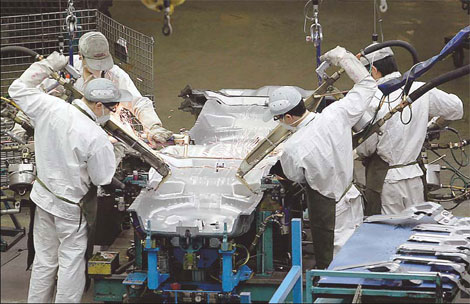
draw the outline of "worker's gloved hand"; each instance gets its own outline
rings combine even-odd
[[[152,146],[156,147],[157,143],[165,143],[173,134],[173,132],[166,129],[157,124],[156,124],[151,127],[147,133],[147,138]]]
[[[348,51],[342,47],[338,46],[337,47],[329,51],[320,57],[320,60],[327,61],[336,66],[341,66],[355,84],[359,82],[366,77],[370,75],[358,58]]]
[[[67,58],[57,52],[53,52],[53,53],[43,60],[34,63],[20,76],[20,80],[29,86],[34,87],[38,86],[41,82],[55,71],[62,69],[67,63]]]
[[[323,61],[327,61],[331,63],[333,65],[338,66],[340,61],[347,53],[346,49],[342,47],[338,46],[337,47],[329,51],[320,57],[320,60]]]
[[[49,55],[46,59],[39,62],[40,63],[44,63],[45,66],[50,69],[50,73],[59,71],[63,69],[67,64],[68,63],[68,59],[65,55],[60,54],[56,51],[55,51]]]

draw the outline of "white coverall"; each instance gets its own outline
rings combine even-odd
[[[129,91],[134,97],[133,101],[120,103],[122,107],[127,109],[136,116],[145,128],[149,130],[156,125],[162,126],[161,121],[154,109],[153,103],[148,97],[143,97],[136,87],[128,74],[118,66],[114,64],[113,68],[105,73],[104,78],[111,80],[117,88]],[[48,78],[43,81],[40,85],[41,89],[44,91],[53,86],[56,82],[55,80]],[[74,55],[74,66],[83,76],[83,65],[78,55]],[[12,132],[19,137],[23,137],[25,131],[19,124],[15,124],[14,128]],[[73,86],[83,93],[85,81],[81,76]],[[64,88],[60,86],[47,93],[56,96],[60,96],[64,94]],[[122,153],[122,147],[115,147],[119,153]],[[20,112],[19,116],[24,119]]]
[[[155,111],[152,101],[147,97],[143,97],[136,87],[129,75],[117,65],[113,65],[111,70],[105,72],[104,78],[111,80],[117,88],[129,91],[135,98],[130,102],[120,103],[121,106],[127,109],[136,116],[146,129],[150,129],[155,124],[162,124],[160,119]],[[83,69],[82,60],[80,60],[78,55],[74,55],[73,62],[75,68],[79,71],[82,76],[76,82],[74,86],[76,88],[81,92],[83,92],[86,79],[83,78]],[[45,89],[55,83],[55,80],[49,79],[40,85]],[[59,88],[63,90],[63,86]]]
[[[366,157],[371,155],[375,152],[386,162],[391,166],[407,164],[417,160],[425,139],[428,121],[430,117],[439,116],[447,120],[457,120],[463,117],[463,108],[462,101],[455,95],[446,93],[438,89],[434,88],[412,103],[411,109],[412,113],[410,118],[410,108],[405,109],[402,114],[403,123],[400,118],[400,113],[396,114],[381,127],[382,135],[374,134],[356,149],[357,153],[360,157]],[[423,172],[417,163],[403,167],[389,169],[386,175],[381,195],[382,205],[382,214],[396,214],[417,203],[424,201],[424,192],[422,178]],[[377,115],[377,119],[382,117],[401,102],[399,96],[402,92],[402,88],[391,93]],[[373,116],[383,95],[378,89],[367,111]],[[379,85],[387,81],[401,76],[399,72],[394,72],[377,80]],[[424,84],[423,82],[413,82],[410,92],[412,92]],[[388,105],[387,100],[393,101]]]
[[[353,180],[353,170],[352,127],[359,121],[371,100],[377,87],[375,81],[371,76],[367,76],[355,85],[344,98],[332,104],[319,113],[311,113],[297,126],[297,130],[284,144],[284,150],[280,160],[284,173],[290,180],[301,183],[306,181],[312,189],[327,197],[337,201],[336,210],[335,239],[335,253],[347,240],[362,221],[363,216],[362,199],[354,184],[342,198],[343,193],[351,184]]]
[[[13,82],[9,89],[9,95],[29,117],[35,129],[35,154],[38,176],[53,193],[78,203],[87,192],[91,183],[95,185],[104,185],[110,183],[115,171],[115,164],[113,148],[105,132],[92,120],[73,106],[56,97],[43,93],[37,86],[48,75],[43,67],[38,65],[44,63],[36,62],[21,77]],[[85,283],[85,253],[87,245],[87,233],[86,222],[83,218],[79,229],[80,210],[78,206],[62,201],[35,182],[31,192],[31,199],[37,206],[34,225],[34,244],[36,252],[32,270],[28,299],[29,303],[52,303],[56,274],[58,278],[57,285],[56,302],[76,303],[81,301]],[[96,116],[80,99],[73,102],[84,110],[95,120]],[[25,76],[32,67],[35,72],[33,79],[25,80]]]

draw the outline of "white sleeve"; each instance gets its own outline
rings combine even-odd
[[[293,156],[285,150],[284,151],[281,156],[280,160],[282,168],[283,171],[287,178],[292,181],[298,183],[305,182],[305,176],[304,169],[301,167]]]
[[[357,154],[361,159],[369,156],[376,152],[377,147],[379,139],[377,133],[374,133],[356,148],[356,152]]]
[[[115,158],[112,145],[109,141],[102,144],[99,148],[92,152],[90,156],[87,161],[87,170],[90,177],[91,182],[96,186],[101,185],[105,185],[110,184],[113,176],[114,176],[116,168]]]
[[[461,99],[454,94],[450,94],[438,89],[434,88],[427,93],[429,102],[429,116],[439,116],[446,120],[457,120],[463,118],[463,105]]]
[[[111,77],[116,77],[118,80],[118,85],[120,89],[124,89],[129,91],[133,96],[132,102],[125,103],[121,103],[122,106],[130,111],[135,116],[136,116],[143,125],[145,127],[149,129],[152,125],[157,124],[161,125],[161,121],[154,109],[153,102],[149,98],[142,96],[136,87],[129,75],[123,70],[115,65],[111,71],[110,69]]]
[[[26,83],[21,79],[16,79],[9,88],[8,92],[10,96],[18,105],[21,109],[30,119],[33,125],[38,118],[47,114],[53,107],[55,103],[60,102],[64,102],[63,100],[57,97],[51,96],[43,92],[36,86],[31,86]]]
[[[349,91],[345,97],[329,106],[323,111],[329,114],[328,116],[333,117],[337,122],[340,115],[343,121],[351,128],[358,122],[367,109],[375,94],[377,89],[376,81],[369,75],[353,86],[353,88]]]

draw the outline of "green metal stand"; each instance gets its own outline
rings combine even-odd
[[[273,261],[273,234],[272,223],[268,222],[266,228],[264,232],[260,239],[259,243],[257,247],[257,272],[256,276],[270,276],[274,270]],[[256,218],[256,226],[257,230],[258,230],[262,222],[269,216],[274,212],[268,211],[262,211],[257,213]]]

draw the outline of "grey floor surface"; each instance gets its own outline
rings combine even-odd
[[[188,1],[176,9],[172,19],[174,34],[168,38],[161,35],[162,15],[147,9],[137,0],[115,0],[110,10],[113,18],[127,26],[155,38],[154,64],[156,108],[165,126],[174,131],[192,126],[195,120],[191,115],[176,110],[182,100],[176,96],[186,84],[191,84],[193,88],[217,90],[224,88],[256,88],[266,85],[294,85],[307,89],[314,89],[316,85],[313,44],[305,42],[303,30],[303,8],[306,1]],[[461,8],[460,1],[389,1],[389,11],[382,15],[384,40],[398,39],[407,41],[415,46],[421,59],[426,59],[438,53],[444,44],[444,37],[452,35],[469,23],[469,16]],[[320,22],[323,27],[324,42],[321,48],[326,51],[340,44],[354,53],[370,43],[373,30],[373,16],[372,1],[325,0],[320,7]],[[1,253],[1,303],[26,302],[30,273],[25,271],[26,257],[26,238],[5,253]],[[443,90],[456,94],[464,101],[465,118],[452,124],[466,138],[470,138],[470,80],[468,76],[441,86]],[[439,64],[423,77],[424,82],[453,68],[452,58]],[[397,55],[401,72],[411,67],[411,60],[406,52],[398,51]],[[455,211],[455,215],[470,216],[468,201]],[[337,88],[345,89],[350,88],[352,83],[344,76],[336,84]],[[26,209],[18,218],[26,226],[29,219]],[[83,302],[92,302],[92,295],[90,290],[83,298]],[[2,225],[12,225],[6,217],[1,218]],[[442,138],[443,142],[456,140],[450,136]],[[465,61],[468,65],[469,51],[465,52]],[[470,175],[468,166],[463,172]],[[362,170],[358,165],[358,176]]]

